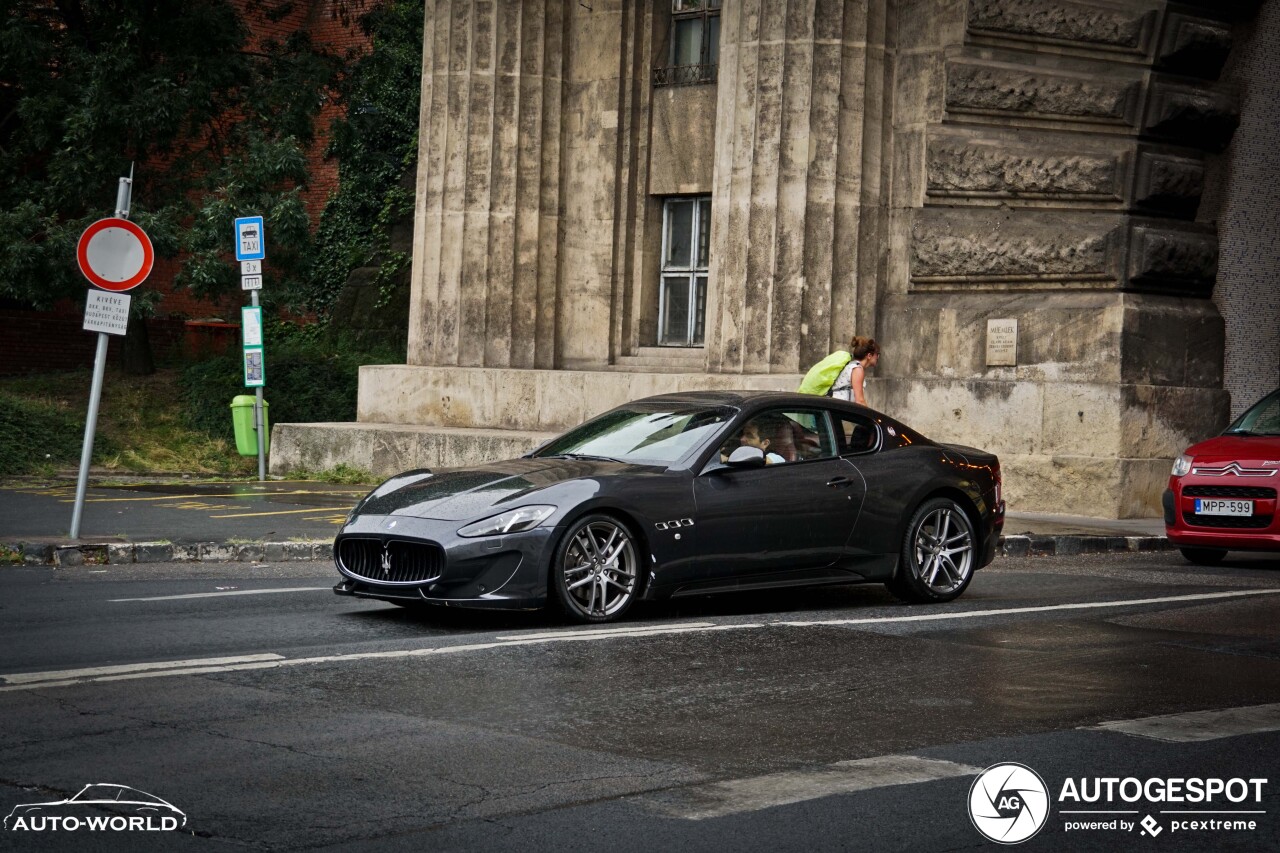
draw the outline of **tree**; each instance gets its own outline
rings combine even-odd
[[[337,60],[315,49],[301,32],[250,53],[245,25],[229,0],[10,0],[0,35],[0,296],[44,308],[65,297],[82,299],[86,285],[75,267],[74,245],[86,225],[113,211],[118,177],[135,168],[132,218],[148,232],[159,256],[183,258],[176,283],[209,298],[237,289],[238,272],[230,262],[232,218],[252,213],[265,215],[271,250],[272,296],[278,301],[307,276],[311,228],[300,193],[307,181],[306,146],[312,141],[314,117],[336,79]],[[148,313],[157,296],[147,289],[133,299],[138,313]],[[284,16],[292,4],[267,4],[266,15]]]

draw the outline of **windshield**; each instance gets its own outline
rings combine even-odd
[[[1246,411],[1227,429],[1226,434],[1269,436],[1280,436],[1280,391],[1276,391],[1263,399]]]
[[[733,410],[717,407],[681,408],[674,407],[658,409],[636,407],[614,410],[584,424],[555,439],[535,453],[534,457],[577,456],[603,458],[636,464],[669,465],[716,433],[734,414]]]

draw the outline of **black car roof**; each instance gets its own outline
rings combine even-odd
[[[805,407],[820,406],[859,412],[886,426],[891,425],[911,436],[915,442],[932,442],[927,438],[900,421],[878,411],[854,402],[795,392],[767,390],[692,390],[637,399],[619,408],[631,405],[681,407],[698,406],[724,406],[750,412],[769,406],[791,404]]]

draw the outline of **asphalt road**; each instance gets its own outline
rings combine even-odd
[[[228,482],[140,483],[93,486],[87,489],[80,530],[82,539],[93,541],[163,541],[182,543],[206,541],[301,540],[333,538],[349,510],[368,490],[367,486],[324,485],[311,482],[272,481],[263,483]],[[0,539],[67,537],[75,507],[75,482],[13,485],[0,489]]]
[[[1035,771],[1049,790],[1036,816],[1033,792],[998,813],[983,824],[1007,833],[1019,819],[1042,821],[1040,832],[1019,846],[1031,850],[1280,850],[1280,563],[1249,556],[1215,569],[1188,566],[1174,553],[996,561],[957,603],[939,607],[904,607],[874,585],[644,605],[617,627],[582,629],[541,613],[419,612],[332,596],[330,567],[306,563],[0,569],[0,814],[19,804],[63,800],[91,782],[127,785],[162,797],[187,815],[182,831],[5,830],[3,846],[24,850],[253,849],[402,850],[996,850],[970,820],[970,792],[984,767],[1015,761]],[[1260,798],[1191,803],[1063,800],[1067,779],[1261,779]],[[1174,821],[1253,821],[1253,829],[1178,829]],[[1141,835],[1148,816],[1157,835]]]

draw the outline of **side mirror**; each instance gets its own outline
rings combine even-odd
[[[764,451],[753,446],[743,445],[732,451],[727,461],[727,465],[732,468],[754,468],[763,467],[766,463]]]

